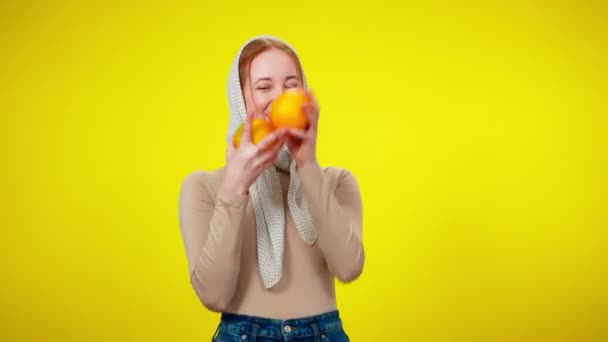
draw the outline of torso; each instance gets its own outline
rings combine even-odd
[[[314,315],[336,309],[335,287],[334,278],[330,272],[320,250],[316,245],[310,246],[301,239],[289,212],[287,204],[287,191],[289,183],[289,173],[279,171],[285,207],[286,218],[285,239],[282,277],[279,283],[270,289],[265,289],[260,275],[257,254],[257,242],[254,210],[250,201],[247,207],[246,216],[240,229],[244,229],[240,271],[235,294],[226,312],[281,319]],[[219,181],[214,183],[218,186],[221,182],[223,169],[217,172]],[[216,194],[219,189],[215,188]]]

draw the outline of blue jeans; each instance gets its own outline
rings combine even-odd
[[[286,320],[274,319],[228,313],[223,313],[212,342],[271,342],[284,341],[307,342],[350,342],[349,338],[343,328],[342,322],[338,310],[333,311],[313,316]]]

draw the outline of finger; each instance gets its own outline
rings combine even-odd
[[[300,139],[289,136],[288,135],[286,142],[288,149],[292,154],[296,152],[298,147],[301,145],[301,140],[298,140]]]
[[[319,104],[314,95],[312,89],[308,89],[306,92],[308,98],[310,102],[310,105],[312,109],[314,114],[318,117],[320,110]]]
[[[260,145],[257,146],[257,155],[256,153],[257,160],[253,163],[256,165],[266,162],[268,158],[272,159],[278,156],[286,141],[286,138],[283,136],[281,136],[268,146],[264,148],[264,147],[260,149]]]
[[[313,90],[309,88],[305,92],[313,107],[314,108],[318,109],[319,107],[318,103],[314,95]]]
[[[304,104],[302,107],[306,115],[309,122],[309,128],[316,129],[318,124],[319,113],[318,108],[315,104],[310,103],[308,104]]]
[[[286,136],[286,143],[288,148],[290,152],[295,153],[302,144],[305,139],[306,139],[306,132],[300,129],[289,129]]]
[[[306,138],[306,134],[304,130],[291,128],[287,130],[286,134],[290,137],[302,140]]]
[[[274,158],[269,159],[262,163],[257,166],[256,169],[260,173],[273,166],[276,162],[276,160],[278,156],[278,154],[274,156]]]
[[[262,151],[264,150],[279,140],[284,140],[284,137],[286,133],[286,129],[279,129],[274,131],[268,135],[257,145],[259,150]]]
[[[277,140],[275,144],[270,146],[266,149],[264,150],[260,150],[260,151],[254,164],[258,165],[267,161],[270,159],[276,160],[276,159],[279,154],[285,143],[285,139],[279,139],[281,140]]]
[[[267,151],[264,152],[254,163],[254,167],[259,167],[268,163],[274,164],[276,161],[282,147],[282,144],[278,144],[274,146],[273,146],[271,150]]]
[[[245,143],[247,144],[251,144],[252,142],[252,132],[253,112],[248,112],[246,118],[243,134],[241,140],[241,144]]]

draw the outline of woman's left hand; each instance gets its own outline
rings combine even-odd
[[[306,165],[317,163],[316,156],[316,144],[318,129],[319,107],[311,91],[306,89],[306,93],[310,100],[310,104],[303,105],[303,107],[308,119],[308,126],[305,130],[297,129],[288,129],[286,133],[286,142],[288,147],[296,162],[297,167],[300,168]]]

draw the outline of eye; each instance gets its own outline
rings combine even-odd
[[[298,87],[298,83],[297,82],[293,82],[288,84],[285,86],[288,88],[294,88]]]
[[[271,87],[269,86],[258,86],[257,89],[259,90],[266,91],[271,89]]]

